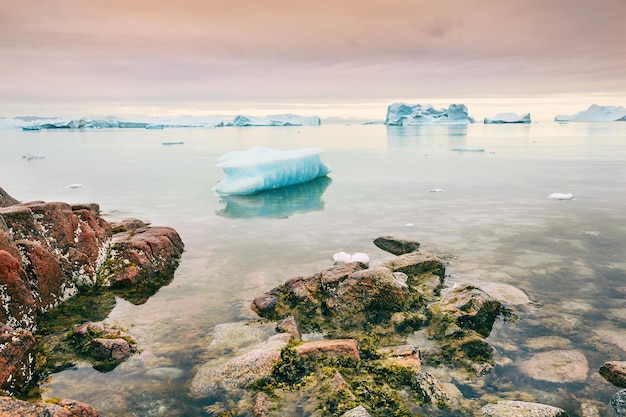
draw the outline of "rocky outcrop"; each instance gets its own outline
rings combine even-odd
[[[129,222],[114,233],[112,228],[99,214],[99,206],[95,203],[74,205],[60,202],[46,202],[40,201],[20,203],[0,189],[0,319],[2,347],[0,351],[0,385],[5,392],[16,392],[24,388],[35,379],[34,339],[31,333],[37,330],[39,316],[56,308],[82,291],[96,287],[107,288],[132,288],[127,294],[121,292],[115,293],[136,303],[142,302],[172,276],[183,250],[183,243],[175,230],[167,227],[149,227],[144,223]],[[128,342],[130,337],[107,335],[95,338],[89,329],[92,356],[108,363],[119,361],[135,350]]]
[[[87,404],[72,400],[59,400],[58,403],[44,403],[46,402],[33,403],[22,401],[7,397],[0,397],[0,414],[4,417],[39,417],[43,416],[50,417],[98,417],[99,413],[94,408]]]
[[[602,375],[607,381],[616,386],[622,388],[626,388],[626,361],[608,361],[603,364],[599,370],[600,375]]]
[[[563,409],[543,404],[533,403],[518,401],[499,401],[495,404],[488,404],[481,409],[482,416],[487,417],[570,417]]]

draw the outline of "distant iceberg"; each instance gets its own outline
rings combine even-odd
[[[217,166],[221,167],[226,175],[215,187],[215,191],[221,195],[237,195],[252,194],[260,191],[278,188],[309,181],[315,178],[325,176],[331,172],[331,168],[320,160],[320,155],[323,151],[318,148],[306,148],[294,150],[279,150],[262,147],[256,147],[245,151],[233,151],[225,154],[220,158]]]
[[[278,114],[276,115],[271,115],[264,117],[260,117],[240,115],[236,116],[232,121],[227,123],[226,126],[240,127],[259,126],[318,126],[322,123],[318,116],[302,116],[291,114]]]
[[[413,105],[409,105],[402,103],[394,103],[388,106],[386,119],[385,120],[385,125],[394,126],[420,125],[423,124],[466,124],[473,123],[474,119],[468,116],[468,108],[463,104],[452,104],[446,109],[436,109],[432,106],[428,104],[424,105],[419,104]]]
[[[182,128],[190,127],[213,128],[225,126],[223,122],[220,118],[210,116],[204,117],[183,116],[179,117],[160,118],[156,117],[139,117],[130,119],[120,120],[115,118],[101,119],[79,118],[33,118],[32,120],[12,119],[0,119],[0,128],[21,128],[25,131],[30,131],[60,129],[149,129]]]
[[[500,113],[491,118],[484,118],[484,123],[487,124],[509,124],[509,123],[513,124],[518,123],[518,124],[531,123],[530,113],[527,113],[519,115],[515,113],[510,112],[508,113]]]
[[[626,108],[619,106],[604,106],[593,104],[587,110],[581,111],[573,115],[559,115],[555,116],[555,121],[560,122],[603,122],[626,121]]]

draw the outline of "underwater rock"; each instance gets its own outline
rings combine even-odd
[[[435,378],[434,376],[427,372],[420,372],[415,375],[413,385],[413,389],[421,396],[424,403],[428,403],[442,407],[446,407],[450,399],[442,383]]]
[[[499,401],[495,404],[489,404],[481,408],[481,414],[485,417],[570,417],[563,409],[556,407],[543,404],[518,401]]]
[[[373,242],[376,246],[385,251],[391,253],[395,255],[401,255],[415,251],[419,248],[420,244],[419,242],[400,239],[389,236],[377,237]]]
[[[243,388],[250,383],[256,380],[269,377],[275,364],[281,358],[281,350],[288,344],[293,336],[283,333],[271,337],[266,341],[253,346],[245,353],[225,362],[221,360],[207,362],[201,366],[191,382],[190,395],[195,398],[205,398],[217,394],[221,390],[230,390]]]
[[[609,402],[608,407],[610,417],[626,417],[626,389],[622,389],[615,394],[614,395]]]
[[[508,306],[518,306],[532,304],[531,300],[526,292],[514,286],[500,283],[489,282],[485,284],[481,284],[481,289],[496,299]]]
[[[103,322],[89,322],[81,325],[74,329],[72,336],[73,341],[80,355],[87,357],[91,360],[94,367],[102,369],[112,367],[123,360],[129,357],[137,351],[135,342],[131,339],[130,335],[120,329]]]
[[[607,381],[616,386],[622,388],[626,388],[626,361],[608,361],[603,364],[599,370],[600,375],[602,375]]]
[[[583,382],[587,379],[588,371],[588,363],[585,356],[582,352],[575,350],[552,350],[554,351],[541,352],[524,361],[520,365],[520,370],[526,375],[537,380],[558,383]]]
[[[371,413],[370,415],[367,410],[361,405],[360,405],[342,414],[342,416],[340,417],[371,417]]]
[[[100,415],[93,407],[87,404],[73,400],[63,399],[59,400],[56,404],[44,402],[33,403],[19,400],[7,397],[0,397],[0,414],[4,417],[37,417],[41,416],[52,417],[99,417]]]

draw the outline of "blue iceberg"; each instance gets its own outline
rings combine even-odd
[[[500,113],[491,118],[487,117],[484,118],[484,124],[526,124],[531,123],[530,113],[527,113],[519,115],[515,113],[509,112],[511,113]]]
[[[245,195],[306,182],[316,178],[325,176],[331,172],[331,167],[321,161],[320,155],[323,151],[318,148],[306,148],[294,150],[279,150],[262,147],[257,147],[244,151],[234,151],[224,154],[219,160],[218,166],[222,168],[226,176],[215,186],[215,191],[221,195]]]
[[[302,116],[291,114],[278,114],[274,115],[269,115],[265,117],[260,117],[241,115],[236,116],[232,121],[227,123],[226,126],[237,127],[262,126],[319,126],[321,123],[319,116]]]

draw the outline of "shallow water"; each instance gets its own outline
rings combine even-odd
[[[533,400],[563,407],[573,416],[580,415],[580,404],[588,400],[603,405],[616,390],[596,373],[605,360],[623,360],[626,353],[626,123],[590,124],[535,123],[530,125],[491,125],[408,127],[322,125],[318,127],[54,131],[0,130],[0,185],[17,199],[99,203],[106,219],[135,217],[176,228],[187,246],[173,281],[140,306],[118,299],[108,319],[129,328],[142,353],[104,374],[83,365],[54,374],[43,386],[43,397],[74,398],[91,404],[104,414],[117,416],[204,415],[199,404],[185,398],[194,367],[209,357],[214,326],[254,317],[248,306],[251,299],[295,275],[308,274],[332,266],[332,255],[339,251],[368,253],[373,264],[392,257],[375,247],[371,240],[384,234],[421,241],[422,248],[449,257],[450,282],[501,283],[524,289],[534,304],[514,307],[519,317],[515,322],[498,322],[488,340],[496,347],[498,366],[479,382],[457,380],[454,374],[438,375],[456,383],[467,398],[487,393],[496,398]],[[273,196],[223,201],[211,189],[223,176],[215,164],[223,153],[259,145],[285,149],[315,146],[323,148],[322,160],[332,166],[331,181],[317,182]],[[535,380],[521,373],[519,367],[537,352],[563,347],[584,352],[590,367],[585,383],[554,383]],[[555,192],[575,194],[574,200],[558,201],[545,198]],[[455,147],[484,148],[484,152],[452,151]],[[24,154],[41,155],[44,159],[23,159]],[[183,145],[162,145],[166,142],[184,141]]]

